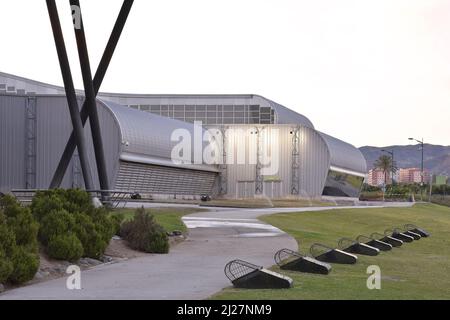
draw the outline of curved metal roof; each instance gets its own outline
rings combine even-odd
[[[326,143],[330,153],[330,161],[331,169],[342,171],[344,171],[362,176],[365,176],[367,168],[366,160],[362,154],[359,149],[350,144],[338,139],[321,132],[318,132],[325,142]]]
[[[132,104],[183,104],[187,105],[191,104],[218,105],[238,105],[243,104],[250,105],[254,104],[263,107],[271,107],[276,113],[276,117],[275,124],[289,124],[300,125],[314,129],[312,122],[305,116],[287,108],[284,106],[262,96],[251,94],[202,94],[198,95],[194,94],[132,94],[110,93],[100,93],[99,96],[103,99],[127,105]]]
[[[152,94],[134,94],[112,93],[99,93],[99,98],[124,105],[139,103],[139,101],[150,99],[151,100],[159,101],[163,104],[179,103],[190,104],[249,104],[257,104],[263,107],[272,107],[277,115],[275,124],[296,124],[315,129],[312,123],[307,117],[271,100],[259,95],[251,94],[202,94],[198,95],[190,94],[164,94],[160,95]],[[15,86],[15,89],[22,89],[28,92],[33,92],[39,94],[66,94],[63,87],[45,83],[6,73],[0,72],[0,84]],[[82,90],[76,90],[79,95],[85,94]]]
[[[129,161],[170,166],[185,167],[191,169],[213,171],[218,171],[214,165],[194,164],[187,163],[182,165],[171,160],[181,160],[183,159],[172,159],[172,150],[180,141],[171,141],[172,133],[178,129],[183,129],[188,131],[191,136],[191,147],[194,142],[194,124],[189,123],[160,116],[126,107],[112,102],[98,99],[102,105],[109,109],[113,114],[119,126],[121,133],[122,145],[120,158],[125,161]],[[191,158],[194,162],[194,148],[192,146],[191,150]],[[200,130],[203,137],[204,131],[200,126],[195,130]]]
[[[292,110],[282,105],[271,100],[261,96],[255,95],[256,98],[262,99],[268,102],[275,111],[277,115],[276,124],[296,124],[304,126],[310,128],[314,129],[314,125],[307,117]]]

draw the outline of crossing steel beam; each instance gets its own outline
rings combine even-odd
[[[113,29],[96,72],[92,83],[95,96],[97,95],[99,91],[116,48],[122,33],[132,7],[135,0],[124,0],[124,1]],[[76,134],[74,129],[67,143],[51,182],[50,187],[51,189],[59,187],[61,184],[64,176],[77,145],[76,140]],[[88,104],[87,98],[81,109],[80,115],[83,126],[85,125],[90,114]]]
[[[86,189],[92,189],[94,186],[90,167],[87,154],[87,149],[83,126],[80,114],[75,90],[65,43],[57,8],[55,0],[46,0],[49,15],[53,33],[56,48],[62,75],[73,128],[76,145],[78,149]]]

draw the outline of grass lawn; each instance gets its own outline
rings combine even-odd
[[[197,212],[205,211],[203,209],[193,208],[150,208],[146,210],[153,214],[157,222],[162,225],[167,232],[172,232],[176,230],[181,231],[184,233],[188,230],[187,229],[182,220],[183,216]],[[135,213],[135,209],[116,209],[112,214],[117,214],[119,213],[124,214],[126,221],[132,219]]]
[[[367,235],[373,232],[381,232],[390,227],[413,223],[423,228],[431,233],[431,237],[405,244],[388,252],[383,252],[377,257],[360,256],[356,265],[343,265],[333,264],[331,273],[327,276],[284,271],[274,266],[273,271],[281,272],[294,279],[294,288],[282,290],[248,290],[228,288],[211,298],[214,299],[369,299],[450,299],[450,207],[423,204],[410,208],[362,209],[346,209],[318,212],[278,214],[264,217],[263,220],[285,231],[296,238],[303,253],[309,250],[311,244],[318,242],[336,247],[338,238],[345,237],[355,238],[359,234]],[[367,275],[366,270],[369,265],[378,265],[381,269],[382,277],[381,290],[370,290],[366,288]]]

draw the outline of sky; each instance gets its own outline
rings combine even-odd
[[[260,94],[308,117],[317,129],[358,146],[381,146],[409,144],[408,137],[424,138],[427,143],[450,145],[450,1],[445,0],[190,0],[136,0],[128,22],[101,89],[105,92],[138,93],[227,93]],[[62,80],[44,0],[2,0],[0,15],[1,38],[0,47],[0,71],[62,86]],[[92,68],[96,69],[121,5],[121,0],[81,0]],[[68,0],[57,0],[76,87],[83,88]]]

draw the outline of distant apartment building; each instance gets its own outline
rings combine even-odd
[[[421,169],[419,168],[407,168],[403,169],[399,169],[398,179],[398,183],[403,183],[407,184],[412,183],[421,183],[422,179],[421,178]],[[430,179],[430,173],[426,170],[424,170],[424,175],[423,179],[424,183],[429,183]]]
[[[368,174],[367,181],[368,184],[372,186],[381,186],[385,184],[385,173],[383,170],[379,169],[371,169]],[[390,172],[388,172],[386,178],[386,184],[391,184],[392,181]]]

